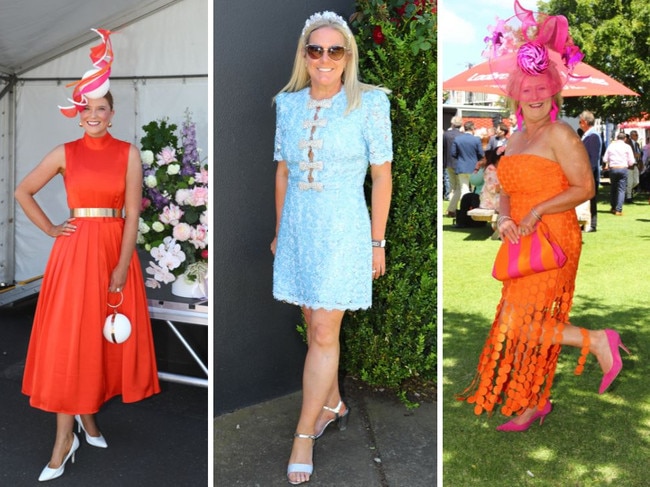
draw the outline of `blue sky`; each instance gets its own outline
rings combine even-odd
[[[438,30],[439,49],[442,56],[441,69],[442,80],[446,80],[467,69],[469,64],[477,64],[484,61],[481,55],[485,45],[483,39],[488,34],[487,25],[494,25],[496,17],[505,19],[514,15],[514,0],[439,0]],[[537,0],[519,0],[522,7],[535,11],[537,10]]]

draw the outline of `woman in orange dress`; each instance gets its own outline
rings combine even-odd
[[[32,406],[56,414],[56,436],[51,458],[39,477],[41,481],[54,479],[63,474],[66,462],[73,457],[80,443],[73,431],[75,419],[90,445],[106,449],[107,443],[97,427],[94,416],[105,401],[120,394],[124,402],[134,402],[160,392],[148,308],[141,269],[135,249],[141,199],[142,169],[138,150],[129,143],[115,139],[108,132],[113,114],[113,97],[108,91],[98,98],[88,99],[78,109],[81,125],[85,132],[82,138],[56,147],[17,186],[15,196],[26,215],[38,228],[55,239],[45,271],[37,306],[27,355],[23,383],[23,392],[28,395]],[[63,176],[71,217],[59,224],[53,223],[34,198],[35,194],[59,173]],[[121,344],[110,343],[102,334],[104,322],[111,308],[120,301],[119,312],[129,317],[132,329],[130,337]]]
[[[623,346],[617,333],[612,330],[589,330],[569,324],[569,317],[581,247],[581,234],[574,207],[593,196],[594,186],[588,156],[580,139],[569,125],[556,119],[561,103],[562,78],[556,63],[549,55],[550,48],[538,39],[531,39],[518,48],[515,67],[511,72],[506,90],[520,123],[519,130],[512,135],[497,169],[501,188],[498,230],[501,238],[516,243],[521,236],[529,235],[540,221],[544,222],[567,256],[567,262],[562,268],[505,281],[494,321],[479,361],[477,374],[472,384],[459,398],[474,404],[474,413],[493,412],[498,405],[504,415],[517,417],[496,428],[500,431],[525,431],[538,419],[542,422],[552,409],[550,394],[558,358],[562,344],[582,348],[576,375],[581,373],[588,353],[594,354],[604,373],[599,393],[604,392],[622,369],[619,346]]]

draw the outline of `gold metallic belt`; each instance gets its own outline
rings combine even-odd
[[[73,217],[122,217],[122,209],[106,208],[74,208],[70,210],[70,216]]]

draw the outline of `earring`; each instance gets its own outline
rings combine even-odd
[[[520,130],[521,132],[523,125],[523,113],[521,105],[520,105],[517,110],[516,113],[517,124],[518,130]]]
[[[79,123],[79,127],[83,127],[83,125],[80,121]]]
[[[108,127],[112,127],[112,122],[109,122],[108,125]]]
[[[556,100],[552,100],[552,107],[550,113],[550,117],[552,122],[556,121],[559,110],[558,106],[555,101]]]

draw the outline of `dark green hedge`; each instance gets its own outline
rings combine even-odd
[[[409,390],[436,382],[436,312],[437,308],[436,239],[436,14],[435,2],[424,0],[391,2],[372,0],[359,0],[353,23],[360,50],[360,71],[363,81],[390,88],[394,154],[393,167],[393,195],[387,230],[387,274],[375,282],[372,308],[367,311],[347,314],[343,325],[341,365],[347,373],[358,377],[368,384],[394,389],[406,400]]]

